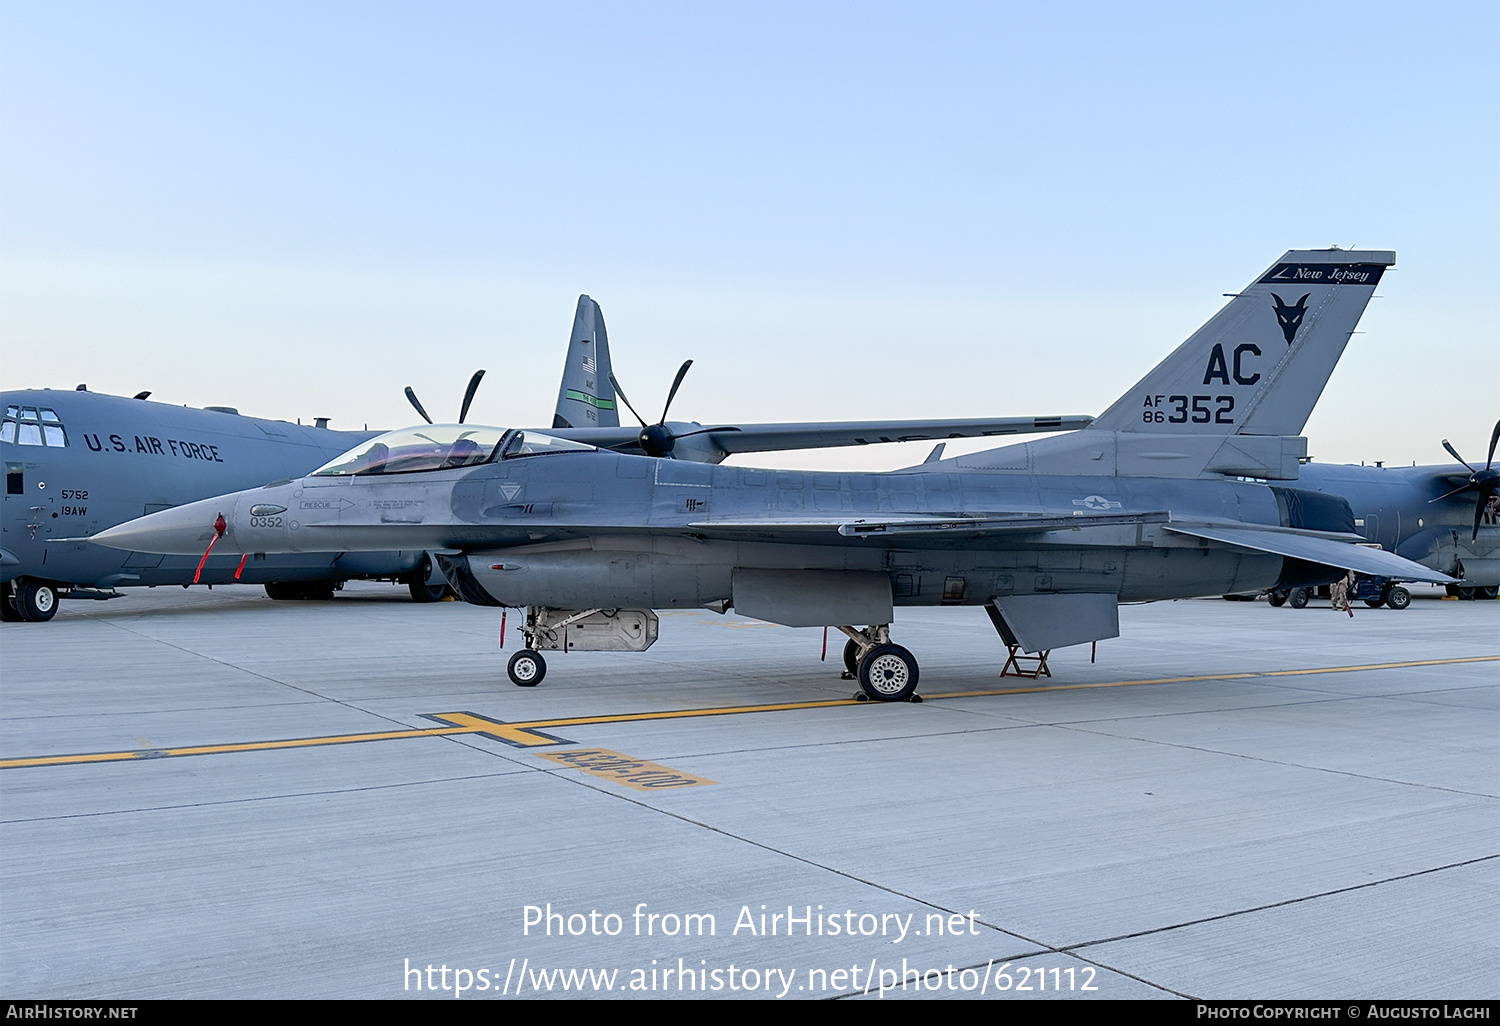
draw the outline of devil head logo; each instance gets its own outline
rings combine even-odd
[[[1292,344],[1306,312],[1306,302],[1310,294],[1304,294],[1295,305],[1286,305],[1280,296],[1273,293],[1276,316],[1288,346]]]

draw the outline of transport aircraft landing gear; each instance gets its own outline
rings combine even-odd
[[[512,655],[507,667],[507,672],[514,685],[521,687],[534,687],[544,679],[546,672],[546,663],[540,654],[530,649],[523,649]]]
[[[413,601],[419,603],[428,603],[441,601],[447,594],[446,584],[429,585],[428,582],[432,574],[432,566],[430,558],[425,553],[418,566],[404,578]]]
[[[859,629],[851,626],[837,626],[849,639],[844,650],[845,679],[858,679],[861,690],[853,697],[860,701],[922,701],[916,694],[919,673],[916,659],[908,649],[890,643],[888,623]]]
[[[43,622],[50,620],[56,613],[58,594],[54,586],[46,582],[22,577],[6,584],[3,596],[0,596],[0,607],[5,621]]]
[[[419,603],[428,603],[441,601],[446,596],[446,589],[445,585],[428,586],[425,575],[419,577],[414,575],[406,579],[409,593],[413,601]]]
[[[21,616],[14,603],[14,582],[6,582],[0,585],[0,621],[7,622],[20,622]]]

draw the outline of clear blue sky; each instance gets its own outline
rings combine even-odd
[[[1097,413],[1288,247],[1394,248],[1399,254],[1307,429],[1312,453],[1326,461],[1445,462],[1439,438],[1480,459],[1499,410],[1500,4],[967,4],[33,3],[0,1],[0,329],[3,387],[90,388],[286,418],[332,416],[335,426],[399,426],[413,419],[400,390],[412,383],[434,411],[455,407],[473,368],[490,369],[473,416],[492,424],[547,424],[575,301],[585,291],[603,304],[619,376],[638,406],[656,408],[681,360],[697,360],[673,413],[704,422]],[[880,457],[895,466],[926,453]]]

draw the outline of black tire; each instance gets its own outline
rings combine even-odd
[[[55,616],[58,598],[56,588],[49,583],[22,578],[13,583],[15,607],[20,619],[29,622],[46,622]]]
[[[15,587],[12,582],[5,582],[0,588],[0,622],[21,622],[21,617],[14,603],[14,595]]]
[[[1468,587],[1460,586],[1455,589],[1455,593],[1458,599],[1464,601],[1472,601],[1475,597],[1476,589],[1472,587]]]
[[[1410,604],[1411,598],[1409,591],[1402,586],[1391,586],[1385,594],[1385,602],[1392,610],[1403,610]]]
[[[1500,586],[1485,586],[1476,588],[1476,597],[1485,600],[1494,600],[1500,597]]]
[[[265,594],[272,600],[281,601],[293,600],[301,597],[300,588],[296,583],[271,582],[264,585]]]
[[[858,677],[859,661],[858,657],[859,647],[855,641],[850,638],[846,643],[843,653],[843,663],[851,677]]]
[[[407,579],[407,584],[412,601],[418,603],[429,603],[441,601],[446,595],[447,590],[445,585],[427,586],[425,576],[421,577],[414,576]]]
[[[534,687],[544,679],[546,672],[546,662],[540,654],[530,649],[522,649],[514,654],[509,661],[507,668],[508,676],[517,687]]]
[[[873,700],[887,702],[908,700],[916,691],[919,673],[917,662],[912,654],[903,647],[894,645],[878,645],[871,649],[860,662],[858,677],[861,690]]]
[[[1270,606],[1275,607],[1280,607],[1286,603],[1288,595],[1286,591],[1273,591],[1268,593],[1267,600]]]
[[[1365,605],[1370,608],[1378,608],[1385,604],[1385,598],[1380,598],[1363,600]]]
[[[299,598],[312,601],[323,601],[332,600],[337,586],[332,582],[309,582],[300,586]]]
[[[1287,601],[1292,608],[1299,609],[1305,608],[1308,604],[1310,598],[1308,590],[1304,588],[1293,588],[1289,594]]]

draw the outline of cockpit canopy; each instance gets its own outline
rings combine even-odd
[[[556,453],[594,451],[593,446],[531,431],[458,424],[437,424],[391,431],[365,442],[313,472],[316,476],[357,476],[413,473],[463,468],[510,458]]]

